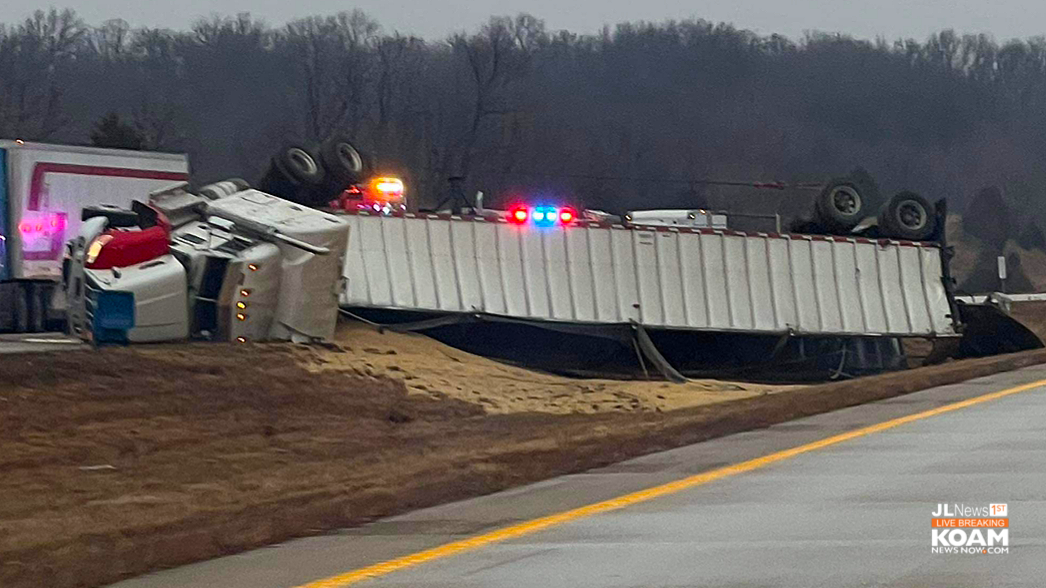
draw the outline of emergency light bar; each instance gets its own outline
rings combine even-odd
[[[557,207],[544,205],[535,207],[531,209],[523,205],[518,205],[510,209],[507,218],[510,223],[521,225],[530,222],[536,226],[548,227],[558,225],[563,226],[571,224],[577,217],[576,211],[569,207]]]
[[[405,189],[404,184],[399,178],[391,177],[378,177],[371,180],[371,187],[374,193],[378,198],[387,199],[397,199],[402,198]]]

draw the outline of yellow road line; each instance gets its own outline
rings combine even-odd
[[[503,541],[516,538],[571,521],[655,499],[724,478],[758,469],[806,453],[931,417],[993,400],[1045,385],[1046,379],[979,396],[907,416],[901,417],[739,463],[698,474],[675,481],[559,513],[535,519],[419,552],[302,585],[296,588],[339,588],[428,562]]]

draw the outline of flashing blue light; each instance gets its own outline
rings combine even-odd
[[[532,214],[532,218],[536,226],[553,226],[556,222],[558,212],[556,208],[551,206],[540,206],[535,208]]]

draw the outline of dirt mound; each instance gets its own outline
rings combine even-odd
[[[344,322],[339,325],[335,347],[302,349],[303,364],[311,371],[346,371],[364,376],[376,376],[403,383],[409,393],[432,398],[451,398],[481,406],[485,412],[492,414],[535,412],[558,414],[651,411],[663,411],[755,396],[785,390],[791,387],[702,379],[680,385],[659,381],[592,379],[577,379],[542,373],[512,366],[464,352],[422,335],[389,332],[379,333],[376,329],[358,322]]]

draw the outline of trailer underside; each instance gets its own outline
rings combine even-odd
[[[903,338],[872,336],[822,336],[695,330],[652,328],[633,323],[587,324],[522,319],[481,313],[442,313],[354,307],[342,309],[345,314],[396,332],[419,332],[468,352],[535,369],[581,377],[663,377],[670,380],[705,377],[728,377],[751,381],[817,381],[908,368],[910,364]],[[936,338],[920,347],[950,349],[958,345],[958,336]]]

